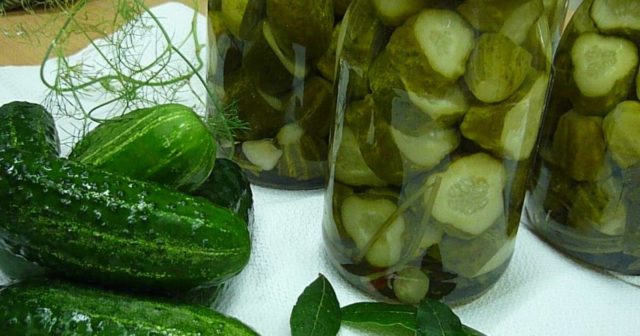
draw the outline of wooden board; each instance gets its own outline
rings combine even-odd
[[[41,63],[51,40],[60,29],[63,23],[60,13],[50,10],[41,10],[36,12],[12,11],[0,17],[0,66],[11,65],[33,65]],[[90,0],[76,17],[80,20],[96,22],[109,22],[113,20],[115,12],[114,0]],[[193,7],[197,6],[201,13],[206,14],[207,6],[207,0],[145,0],[145,5],[150,7],[169,2],[178,2]],[[87,46],[88,40],[85,36],[75,35],[70,38],[66,53],[71,54],[80,50]],[[39,34],[32,34],[28,37],[20,33],[21,30],[29,31],[46,25],[46,29],[38,29]],[[94,34],[91,38],[98,38],[100,35]],[[113,31],[106,31],[103,33],[108,34]]]

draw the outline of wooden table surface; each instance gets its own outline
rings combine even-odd
[[[0,66],[13,65],[33,65],[40,64],[51,41],[62,26],[64,21],[59,12],[52,10],[38,10],[34,12],[27,12],[18,10],[9,12],[4,15],[0,16]],[[80,22],[112,22],[115,12],[114,0],[90,0],[76,16]],[[207,9],[207,0],[145,0],[145,5],[150,7],[169,2],[178,2],[193,7],[197,6],[201,13],[205,14]],[[66,49],[67,55],[83,49],[89,42],[86,37],[78,35],[72,35]],[[28,31],[38,30],[38,34],[31,34],[27,37],[21,30]],[[92,34],[91,38],[98,38],[99,34]],[[113,31],[106,31],[103,33],[108,34]]]

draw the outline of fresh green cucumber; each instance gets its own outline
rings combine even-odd
[[[53,155],[59,155],[60,149],[60,145],[53,117],[40,105],[24,102],[11,102],[0,107],[0,147],[6,147],[24,150],[48,156]],[[21,129],[30,129],[29,133],[21,133]]]
[[[114,173],[123,175],[139,180],[156,182],[172,188],[187,191],[193,191],[207,179],[215,163],[216,143],[208,128],[193,110],[185,106],[177,104],[168,104],[136,110],[117,118],[106,121],[83,137],[70,153],[70,159]]]
[[[218,158],[215,163],[215,167],[206,182],[192,194],[203,197],[215,204],[231,210],[249,223],[253,206],[253,197],[249,182],[239,166],[231,160],[222,158]]]
[[[168,335],[174,336],[209,335],[241,336],[258,335],[252,329],[236,319],[226,316],[204,307],[178,305],[138,298],[57,282],[20,284],[4,288],[0,292],[0,329],[4,336],[47,335]]]
[[[177,291],[219,283],[238,273],[248,262],[250,251],[250,239],[247,224],[229,210],[160,186],[109,173],[80,163],[22,149],[0,146],[0,237],[8,249],[27,259],[66,276],[87,281],[135,289],[158,291]],[[22,143],[39,130],[40,122],[32,122],[15,129],[16,143]],[[6,134],[17,122],[0,123],[0,134]],[[46,111],[40,115],[46,121],[50,116]],[[46,143],[46,134],[39,133],[42,137],[41,143]]]

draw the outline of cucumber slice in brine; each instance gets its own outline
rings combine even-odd
[[[613,159],[621,168],[626,169],[640,163],[640,103],[636,101],[626,101],[621,103],[611,112],[605,118],[603,124],[604,135],[608,151]]]
[[[435,219],[447,226],[453,231],[465,236],[476,236],[481,234],[493,225],[504,213],[504,204],[503,193],[506,183],[506,172],[501,162],[484,153],[479,153],[461,158],[451,163],[443,173],[433,175],[430,180],[438,176],[442,179],[436,195],[432,210],[432,214]],[[428,192],[425,196],[425,204],[429,205],[430,195]]]
[[[420,10],[424,8],[429,4],[429,0],[395,0],[391,1],[387,0],[371,0],[379,16],[385,25],[392,26],[397,26],[403,23],[408,18],[419,12]]]
[[[553,139],[552,150],[553,160],[555,164],[563,168],[565,173],[576,181],[595,181],[601,178],[605,163],[606,146],[602,128],[602,118],[595,116],[585,116],[571,110],[560,117]]]
[[[342,183],[353,186],[385,186],[386,182],[378,177],[369,167],[362,156],[357,139],[352,130],[344,125],[340,145],[335,163],[335,178]]]
[[[248,39],[255,26],[261,21],[265,14],[265,0],[221,0],[221,8],[222,14],[225,24],[234,36],[244,39]]]
[[[599,29],[605,33],[619,33],[626,34],[633,37],[640,37],[640,3],[636,0],[594,0],[591,9],[591,16]]]
[[[629,40],[613,36],[606,36],[593,33],[584,33],[577,38],[571,50],[571,59],[574,66],[573,76],[579,95],[571,98],[578,111],[589,114],[604,115],[628,96],[638,65],[638,51],[636,45]]]
[[[430,170],[439,164],[444,158],[455,150],[460,143],[460,137],[457,131],[453,129],[445,129],[434,125],[424,130],[420,136],[413,136],[407,135],[398,130],[391,128],[391,132],[397,146],[403,157],[415,164],[426,170]]]
[[[401,302],[409,304],[418,304],[428,293],[430,282],[429,277],[421,269],[414,267],[407,267],[397,273],[393,279],[393,290],[396,297]]]
[[[526,40],[527,35],[531,28],[542,14],[544,13],[544,5],[542,0],[530,0],[516,8],[506,19],[504,24],[501,28],[499,32],[513,41],[515,44],[520,45]]]
[[[408,91],[408,96],[411,102],[419,109],[433,120],[444,125],[455,125],[469,109],[469,100],[462,89],[458,84],[454,84],[446,88],[442,88],[441,92],[435,94],[431,93],[426,90],[412,87],[410,83],[406,83]]]
[[[549,79],[545,74],[538,74],[528,81],[531,82],[522,90],[523,94],[516,94],[511,98],[501,103],[492,105],[483,105],[472,107],[466,115],[460,129],[465,137],[474,141],[482,147],[508,159],[519,161],[529,158],[533,150],[540,125]]]
[[[426,9],[410,19],[403,25],[395,30],[386,49],[393,65],[397,69],[405,84],[409,82],[412,87],[428,89],[432,92],[443,86],[448,87],[464,74],[466,63],[473,49],[475,42],[474,32],[470,25],[455,11],[440,9]]]
[[[278,149],[273,143],[273,141],[265,139],[266,140],[247,141],[242,144],[242,151],[247,160],[252,164],[264,171],[269,171],[275,168],[283,154],[282,150]]]
[[[363,249],[369,245],[371,239],[373,239],[377,232],[387,220],[397,209],[397,205],[387,199],[374,197],[353,195],[345,199],[341,206],[342,221],[344,228],[347,233],[353,240],[359,250]],[[370,247],[366,253],[365,258],[370,265],[377,267],[388,267],[397,263],[401,258],[403,243],[403,234],[405,230],[405,222],[403,216],[398,216]]]
[[[585,230],[594,230],[602,234],[610,236],[622,235],[625,231],[627,218],[621,183],[613,177],[596,183],[588,183],[579,185],[574,192],[573,205],[569,213],[568,222],[572,227]]]
[[[514,43],[509,39],[500,34],[485,33],[480,38],[469,60],[464,78],[467,85],[476,98],[485,103],[495,103],[505,100],[515,92],[524,81],[531,68],[532,56],[528,51]]]

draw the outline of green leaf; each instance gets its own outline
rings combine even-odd
[[[347,326],[375,335],[408,335],[416,335],[417,331],[416,320],[416,307],[407,305],[400,305],[372,302],[362,302],[353,304],[342,308],[342,323]]]
[[[417,312],[417,316],[418,336],[467,336],[459,319],[448,306],[436,300],[426,299],[420,303]]]
[[[292,336],[336,336],[340,327],[341,313],[339,304],[334,291],[330,283],[323,275],[319,275],[318,279],[309,285],[303,292],[298,299],[296,304],[293,309],[290,320],[290,324]]]
[[[466,336],[487,336],[482,333],[474,329],[463,325],[463,329]]]

